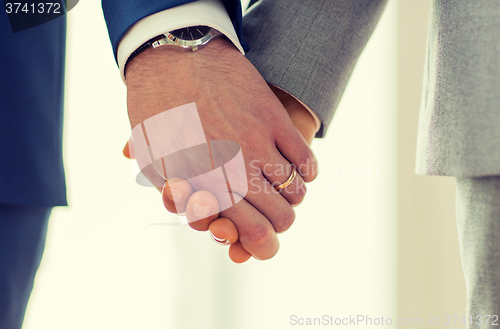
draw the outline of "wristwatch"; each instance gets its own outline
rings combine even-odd
[[[195,51],[200,47],[204,45],[216,37],[222,35],[219,31],[207,26],[192,26],[172,31],[166,34],[163,34],[161,38],[155,41],[150,45],[154,48],[166,45],[170,45],[177,46]]]
[[[209,41],[223,35],[219,31],[208,26],[191,26],[171,31],[167,33],[159,35],[147,41],[132,53],[127,60],[126,66],[128,62],[149,47],[156,48],[163,46],[174,46],[195,51],[209,42]]]

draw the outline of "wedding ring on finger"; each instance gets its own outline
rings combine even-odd
[[[290,185],[292,184],[296,177],[297,173],[295,169],[296,168],[292,168],[292,172],[286,181],[279,185],[274,188],[280,193],[281,193],[281,191],[285,189]]]
[[[225,245],[229,245],[229,241],[226,239],[222,239],[218,238],[211,232],[210,231],[210,235],[213,241],[220,245],[227,246]]]

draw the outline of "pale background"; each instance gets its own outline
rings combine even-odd
[[[413,174],[417,117],[419,108],[429,0],[391,0],[377,29],[361,57],[326,138],[312,144],[323,170],[317,180],[309,185],[307,198],[297,210],[297,220],[291,229],[280,237],[281,249],[275,258],[264,262],[253,260],[239,266],[228,261],[227,249],[212,242],[207,233],[196,232],[185,226],[157,226],[150,223],[174,222],[178,219],[164,210],[159,192],[135,184],[130,162],[122,156],[121,151],[130,133],[126,110],[126,91],[114,62],[99,1],[82,1],[69,13],[64,154],[67,171],[69,207],[55,209],[51,219],[46,250],[26,316],[25,329],[194,328],[208,329],[289,328],[291,314],[304,318],[321,316],[346,317],[362,314],[374,318],[422,318],[425,324],[429,316],[463,315],[465,310],[463,278],[459,261],[457,235],[454,220],[454,182],[452,178],[421,177]]]

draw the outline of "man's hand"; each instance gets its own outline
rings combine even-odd
[[[238,232],[235,226],[231,220],[227,218],[216,218],[216,216],[212,216],[203,220],[209,223],[209,229],[212,236],[215,241],[221,244],[230,245],[229,252],[229,256],[234,263],[242,263],[248,260],[252,255],[242,245],[238,240]],[[293,97],[287,93],[275,87],[270,86],[273,91],[284,106],[294,125],[308,143],[311,144],[316,132],[316,123],[309,111]],[[185,205],[183,209],[189,208],[188,201],[191,197],[198,199],[199,203],[213,207],[217,207],[217,200],[210,194],[205,191],[196,193],[193,197],[193,193],[188,183],[184,181],[181,185],[182,191],[182,200],[176,205]],[[163,199],[165,207],[171,212],[175,212],[175,206],[172,197],[168,188],[168,182],[166,182],[163,192]],[[179,182],[175,178],[172,182]]]
[[[233,140],[241,146],[247,171],[249,194],[234,206],[222,211],[220,217],[229,218],[235,224],[242,247],[260,260],[271,258],[278,250],[277,232],[283,232],[294,222],[295,214],[291,204],[299,204],[305,195],[304,182],[312,181],[317,176],[317,166],[315,158],[303,137],[294,126],[284,107],[251,64],[229,42],[217,38],[198,51],[192,52],[169,48],[148,49],[130,61],[126,70],[129,116],[132,127],[157,114],[195,101],[207,140]],[[195,201],[187,205],[187,215],[192,227],[199,230],[207,230],[212,219],[203,218],[203,209]],[[291,185],[280,194],[274,190],[273,185],[279,185],[287,179],[291,172],[290,163],[300,169],[300,173]],[[164,195],[174,198],[179,191],[165,191]]]
[[[214,240],[221,244],[230,245],[229,256],[235,263],[242,263],[248,260],[252,255],[246,251],[238,240],[238,232],[235,226],[231,220],[227,218],[217,218],[218,214],[215,216],[211,216],[202,220],[208,223],[209,230]],[[309,111],[293,97],[289,94],[271,85],[271,89],[282,103],[294,125],[310,146],[316,132],[316,123]],[[169,181],[175,183],[177,188],[175,198],[178,202],[174,202],[174,198],[167,181],[163,187],[158,189],[163,193],[163,201],[166,208],[173,213],[182,213],[186,211],[186,207],[193,193],[192,187],[187,182],[177,178],[174,178]],[[216,198],[210,193],[204,192],[198,192],[194,198],[198,199],[201,204],[216,208],[218,205]],[[123,151],[124,155],[130,159],[135,158],[129,151],[134,149],[129,145],[130,141],[126,145]],[[182,208],[176,210],[176,206]],[[190,204],[195,203],[192,199]]]

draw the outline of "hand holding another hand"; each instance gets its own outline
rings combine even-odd
[[[166,183],[163,192],[164,205],[171,211],[179,213],[183,210],[171,206],[183,204],[191,227],[201,231],[209,228],[215,236],[226,239],[231,243],[230,256],[236,262],[246,261],[250,254],[259,259],[269,259],[277,252],[279,244],[275,233],[285,231],[293,222],[295,214],[291,204],[299,204],[305,195],[304,182],[313,180],[318,173],[314,156],[306,142],[312,140],[315,126],[312,116],[293,98],[278,90],[273,93],[253,66],[228,41],[217,39],[195,53],[166,48],[148,49],[132,60],[127,67],[127,82],[129,118],[133,127],[162,112],[192,102],[196,104],[207,141],[214,140],[228,140],[237,142],[241,147],[247,171],[248,192],[244,199],[229,208],[222,211],[218,220],[218,196],[206,191],[193,191],[192,186],[176,183],[175,193]],[[298,168],[305,168],[303,177],[298,174],[291,187],[278,194],[273,187],[282,183],[289,177],[292,165]],[[288,172],[265,170],[266,165],[290,168]],[[207,217],[203,213],[215,214]]]

